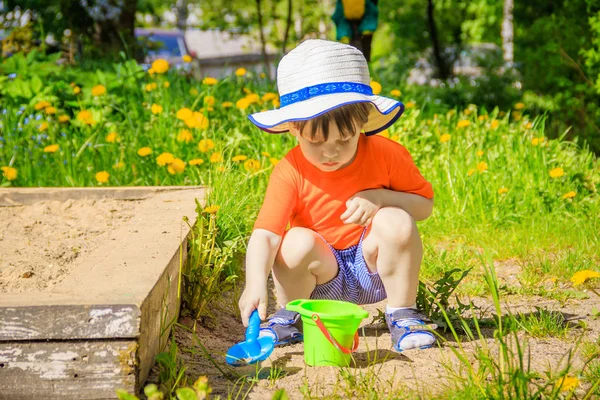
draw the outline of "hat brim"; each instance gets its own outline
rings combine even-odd
[[[300,102],[291,104],[281,108],[252,114],[247,117],[258,127],[268,133],[282,133],[289,130],[288,122],[308,120],[339,107],[348,104],[362,102],[370,102],[375,106],[370,112],[368,121],[363,128],[366,135],[373,135],[384,130],[394,123],[404,112],[404,105],[399,101],[376,95],[365,95],[358,93],[335,93],[316,97]]]

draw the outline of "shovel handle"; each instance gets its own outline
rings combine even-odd
[[[320,318],[318,314],[313,314],[312,319],[323,334],[332,345],[342,352],[346,354],[350,354],[356,351],[358,347],[359,343],[359,336],[357,331],[354,336],[353,345],[350,349],[343,346],[333,337],[324,325]]]
[[[259,311],[255,309],[250,316],[248,326],[245,333],[246,341],[249,342],[255,341],[258,339],[260,327],[260,317],[258,312]]]

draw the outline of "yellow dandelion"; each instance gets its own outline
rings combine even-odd
[[[244,167],[246,171],[251,172],[255,172],[259,170],[260,168],[260,161],[254,159],[250,159],[244,162]]]
[[[478,115],[478,120],[481,122],[486,120],[488,119],[488,115],[480,115],[479,117]]]
[[[178,158],[175,158],[168,166],[167,168],[168,172],[172,175],[176,174],[180,174],[184,172],[186,163],[182,160]]]
[[[193,113],[191,109],[187,108],[182,108],[177,111],[176,116],[177,119],[184,121],[192,117],[193,115]]]
[[[390,136],[389,131],[390,130],[386,129],[382,131],[377,134],[377,135],[387,138],[391,137]]]
[[[154,115],[162,113],[163,109],[163,107],[162,106],[155,103],[153,105],[152,103],[151,110],[152,114],[154,114]]]
[[[258,103],[260,100],[260,98],[258,94],[252,93],[250,93],[245,97],[250,104]]]
[[[52,107],[48,107],[44,110],[46,114],[51,115],[52,115],[56,114],[57,110],[56,108],[51,106]]]
[[[210,106],[206,107],[202,107],[200,110],[201,113],[207,112],[211,112],[214,111],[214,108]]]
[[[78,86],[74,86],[76,87],[73,87],[72,93],[76,95],[80,93],[81,93],[81,88]]]
[[[83,110],[79,112],[76,119],[88,125],[91,125],[95,123],[93,116],[91,112],[87,110]]]
[[[45,131],[47,130],[49,126],[48,122],[44,122],[38,127],[38,131],[41,132]]]
[[[50,107],[50,103],[47,101],[40,101],[34,105],[35,110],[39,110],[37,111],[44,109],[48,107]]]
[[[170,87],[170,83],[169,81],[165,81],[163,84],[163,85],[165,88],[169,88]]]
[[[576,286],[578,286],[584,284],[587,280],[600,278],[600,272],[589,270],[583,270],[575,273],[570,279],[572,283]]]
[[[241,110],[245,110],[249,107],[251,103],[249,102],[247,98],[242,98],[236,102],[236,107]]]
[[[209,122],[208,118],[201,113],[199,112],[193,112],[192,117],[189,118],[184,121],[187,127],[192,128],[206,129],[208,127],[209,123]]]
[[[118,132],[111,132],[106,136],[105,140],[109,143],[121,142],[120,141],[120,139],[117,133]]]
[[[268,152],[264,151],[260,153],[262,154],[261,155],[265,157],[269,157],[272,155]]]
[[[113,168],[116,169],[121,169],[125,167],[125,163],[122,161],[118,161],[114,166]]]
[[[501,187],[503,188],[499,188],[497,193],[500,195],[505,194],[509,191],[509,189],[505,187]]]
[[[566,193],[562,196],[562,199],[571,199],[575,197],[577,193],[574,191],[570,191]]]
[[[149,92],[156,89],[157,88],[157,84],[156,82],[152,82],[145,85],[145,90]]]
[[[156,159],[157,164],[160,166],[164,166],[171,163],[175,159],[173,155],[172,154],[167,152],[163,152],[163,153],[159,155]]]
[[[54,153],[59,150],[59,145],[57,144],[53,144],[46,146],[43,151],[46,153]]]
[[[415,108],[416,106],[416,102],[410,101],[405,104],[405,108]]]
[[[497,129],[499,125],[499,120],[495,119],[493,119],[490,126],[491,126],[492,129]]]
[[[531,141],[531,143],[533,146],[537,146],[539,143],[539,138],[533,138]]]
[[[221,105],[222,108],[229,108],[233,106],[234,104],[232,102],[226,101],[227,102],[223,102]]]
[[[153,76],[155,74],[155,70],[153,68],[149,68],[148,71],[147,71],[150,76]]]
[[[569,376],[563,376],[565,377],[559,379],[557,382],[557,386],[558,386],[560,391],[562,392],[566,392],[574,390],[579,384],[579,380],[577,377]]]
[[[189,94],[193,96],[197,96],[199,93],[198,89],[192,88],[189,90]]]
[[[472,110],[470,109],[467,109],[463,110],[463,113],[467,116],[471,114],[472,112]]]
[[[470,125],[470,121],[468,120],[459,120],[457,124],[457,128],[461,128],[468,127]]]
[[[188,63],[192,62],[192,57],[190,55],[186,54],[182,57],[183,62]]]
[[[280,102],[279,98],[272,100],[272,103],[275,108],[279,108],[280,106]]]
[[[139,149],[138,148],[137,154],[142,157],[145,157],[151,154],[152,154],[152,149],[148,147],[143,147]]]
[[[227,169],[223,166],[219,166],[215,169],[220,172],[225,172]]]
[[[215,102],[215,100],[214,96],[209,95],[204,97],[204,104],[207,106],[214,106]]]
[[[558,178],[563,176],[564,175],[564,171],[563,169],[559,167],[560,168],[554,168],[551,170],[550,170],[549,174],[551,178]]]
[[[205,85],[209,86],[216,85],[218,82],[219,81],[215,78],[211,77],[205,77],[202,82]]]
[[[243,93],[250,94],[252,93],[251,89],[244,87],[241,89],[245,92]]]
[[[61,115],[58,117],[58,121],[61,123],[65,123],[69,121],[70,119],[71,118],[67,115]]]
[[[213,163],[217,163],[222,162],[223,159],[221,154],[218,152],[214,152],[216,153],[212,153],[210,157],[210,162]]]
[[[512,116],[515,121],[520,121],[522,117],[521,113],[515,111],[511,113]]]
[[[18,174],[17,169],[9,166],[4,166],[0,168],[3,172],[3,176],[9,181],[15,180],[16,179]]]
[[[183,142],[188,143],[192,141],[193,140],[193,136],[191,132],[189,130],[185,129],[181,129],[178,134],[177,139],[178,142]]]
[[[232,161],[237,162],[247,160],[248,157],[244,155],[238,155],[233,157],[232,156]]]
[[[440,136],[440,142],[445,143],[450,141],[451,139],[451,135],[447,133],[444,134]]]
[[[468,176],[472,176],[476,171],[476,169],[471,169],[467,172]]]
[[[215,205],[210,205],[212,206],[207,206],[203,211],[209,214],[215,214],[219,211],[220,207],[221,206]]]
[[[391,140],[395,141],[399,141],[399,136],[397,135],[393,135],[391,138]]]
[[[525,104],[520,102],[520,103],[515,104],[514,108],[517,110],[521,110],[521,109],[525,108]]]
[[[92,95],[97,97],[106,94],[106,90],[105,86],[101,85],[97,85],[93,87],[91,91]]]
[[[506,114],[506,112],[504,111],[500,111],[498,114],[499,117],[501,118],[505,116]]]
[[[274,100],[278,98],[278,96],[276,93],[270,92],[266,92],[261,98],[262,101],[265,102]]]
[[[370,85],[372,89],[373,95],[377,95],[381,93],[382,87],[382,86],[379,82],[372,80],[370,81]]]
[[[484,171],[488,170],[488,165],[487,163],[482,161],[477,164],[477,170],[481,173],[485,172]]]
[[[274,166],[276,166],[280,161],[280,160],[274,157],[270,157],[272,158],[269,158],[270,163]]]
[[[215,146],[214,142],[210,139],[202,139],[198,144],[198,148],[200,152],[205,153],[215,148]]]
[[[452,109],[450,110],[446,113],[446,117],[449,118],[450,118],[456,114],[456,109]]]
[[[479,158],[480,157],[484,155],[484,151],[480,150],[476,152],[476,154]]]
[[[166,73],[169,69],[169,62],[163,59],[158,59],[153,62],[151,67],[154,71],[155,73],[160,74]]]
[[[264,72],[261,72],[259,75],[260,78],[263,79],[267,76],[266,75]]]
[[[235,71],[235,75],[238,76],[242,76],[246,75],[247,71],[245,68],[239,68]]]
[[[196,166],[200,165],[204,163],[204,160],[202,159],[193,159],[189,161],[189,165]]]
[[[101,171],[97,173],[96,173],[95,177],[98,183],[102,184],[108,182],[110,175],[107,171]]]
[[[401,95],[401,91],[397,89],[392,89],[390,92],[391,95],[396,97],[400,97]]]
[[[525,129],[531,129],[533,125],[531,124],[533,123],[529,122],[525,124]]]

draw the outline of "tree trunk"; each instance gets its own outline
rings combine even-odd
[[[188,1],[186,0],[177,0],[176,4],[177,18],[177,28],[183,31],[186,29],[186,23],[188,16]]]
[[[433,0],[428,0],[427,15],[428,24],[433,47],[434,59],[436,66],[437,73],[436,74],[439,78],[443,80],[447,80],[450,76],[450,71],[448,66],[445,60],[441,50],[434,18],[434,7]]]
[[[502,29],[501,33],[502,39],[503,55],[504,61],[510,65],[514,64],[514,37],[513,16],[514,0],[504,0],[503,14]]]
[[[105,18],[100,20],[96,20],[95,29],[95,44],[102,54],[112,58],[116,57],[120,51],[125,50],[129,57],[135,57],[135,42],[134,31],[135,15],[137,8],[137,1],[125,1],[122,9],[119,15],[113,19],[109,19]]]
[[[265,68],[265,72],[267,76],[271,77],[270,70],[270,66],[267,52],[266,47],[266,38],[265,40],[263,21],[261,9],[261,0],[256,0],[257,15],[258,19],[259,30],[261,45],[261,51]]]
[[[292,22],[292,18],[293,6],[292,1],[294,0],[288,0],[288,11],[286,23],[282,45],[282,55],[285,55],[286,51],[287,44],[289,36],[289,32]]]

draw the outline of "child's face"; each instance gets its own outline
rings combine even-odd
[[[323,136],[319,130],[313,139],[301,135],[300,131],[290,123],[290,133],[297,137],[302,152],[304,156],[309,162],[322,171],[329,172],[343,168],[351,164],[356,155],[359,141],[361,128],[357,129],[353,136],[347,136],[342,139],[337,125],[332,121],[329,126],[328,138],[325,142]],[[307,131],[311,127],[307,125],[304,130]]]

